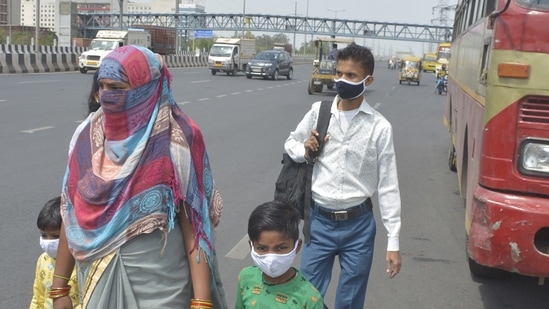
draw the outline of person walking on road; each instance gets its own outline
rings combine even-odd
[[[89,116],[77,129],[70,143],[68,163],[62,186],[62,213],[63,219],[53,288],[66,289],[67,281],[62,279],[69,276],[76,262],[83,308],[125,309],[144,308],[228,308],[219,276],[212,229],[219,224],[222,202],[213,179],[202,133],[193,120],[183,113],[172,97],[170,73],[159,57],[146,48],[128,45],[118,48],[104,58],[98,73],[100,108]],[[56,295],[54,309],[70,308],[70,298]]]
[[[341,269],[338,286],[336,290],[335,309],[363,309],[365,301],[369,275],[372,263],[376,225],[372,208],[372,196],[377,193],[380,212],[388,237],[386,257],[386,272],[391,279],[400,272],[402,262],[399,245],[401,203],[391,124],[366,102],[365,95],[366,86],[373,83],[374,57],[369,49],[353,43],[338,52],[335,81],[337,93],[331,107],[331,117],[323,148],[313,164],[312,189],[313,208],[310,217],[310,239],[306,239],[303,246],[300,267],[305,277],[318,288],[324,298],[330,282],[334,260],[338,256]],[[318,133],[315,129],[321,102],[315,102],[293,132],[291,132],[284,145],[286,152],[296,162],[311,161],[311,152],[319,151]]]
[[[292,266],[294,260],[301,248],[302,242],[299,238],[299,212],[288,203],[280,201],[270,201],[256,207],[251,214],[248,221],[248,235],[250,239],[251,256],[255,265],[244,268],[238,275],[238,289],[234,309],[272,308],[289,308],[322,309],[324,304],[319,292],[309,281],[305,279],[300,271]]]
[[[62,295],[66,294],[72,302],[72,308],[77,309],[81,308],[78,290],[78,282],[74,270],[69,277],[63,277],[69,284],[66,289],[58,290],[52,289],[52,282],[54,278],[54,266],[55,268],[62,218],[60,212],[61,197],[57,196],[47,201],[40,211],[37,220],[37,226],[40,232],[40,246],[44,252],[38,257],[36,268],[36,273],[33,286],[33,296],[30,304],[29,309],[51,309],[53,306],[51,295]]]

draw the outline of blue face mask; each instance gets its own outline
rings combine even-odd
[[[354,99],[358,97],[364,93],[366,89],[365,82],[369,75],[362,80],[358,82],[351,82],[346,80],[342,78],[338,79],[334,79],[338,96],[342,99]]]

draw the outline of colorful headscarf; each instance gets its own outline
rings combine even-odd
[[[174,220],[180,204],[184,204],[193,226],[196,241],[195,247],[202,249],[210,259],[213,253],[212,233],[219,220],[222,202],[214,184],[202,134],[197,125],[181,111],[171,95],[169,71],[156,55],[145,48],[133,46],[125,46],[115,50],[106,56],[100,68],[98,79],[109,79],[128,83],[132,87],[130,91],[112,90],[99,90],[101,108],[85,120],[76,131],[71,141],[68,164],[62,187],[63,201],[62,213],[69,247],[74,257],[80,261],[89,261],[105,256],[136,236],[159,229],[168,233],[174,226]]]

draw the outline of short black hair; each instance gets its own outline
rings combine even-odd
[[[338,52],[337,60],[352,60],[360,63],[362,67],[366,70],[367,74],[374,74],[374,68],[375,60],[373,55],[370,49],[366,47],[358,45],[356,43],[352,43]]]
[[[276,231],[282,233],[284,237],[290,238],[296,241],[299,239],[299,229],[300,215],[298,211],[287,202],[276,200],[264,203],[256,207],[252,212],[249,218],[248,225],[248,237],[254,242],[259,239],[261,232],[268,231]]]
[[[61,197],[57,195],[57,197],[50,199],[41,209],[37,219],[37,226],[39,230],[56,229],[61,229],[62,218],[60,213]]]
[[[338,46],[335,42],[332,46],[333,48],[337,48]]]

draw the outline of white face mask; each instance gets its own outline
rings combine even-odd
[[[40,236],[40,245],[43,251],[53,258],[56,258],[59,241],[59,239],[44,239]]]
[[[280,276],[290,269],[296,256],[296,251],[299,241],[296,241],[295,247],[291,252],[284,254],[274,254],[270,253],[262,255],[257,254],[254,250],[253,243],[251,249],[251,256],[256,266],[258,266],[262,271],[264,273],[270,277],[275,278]]]

